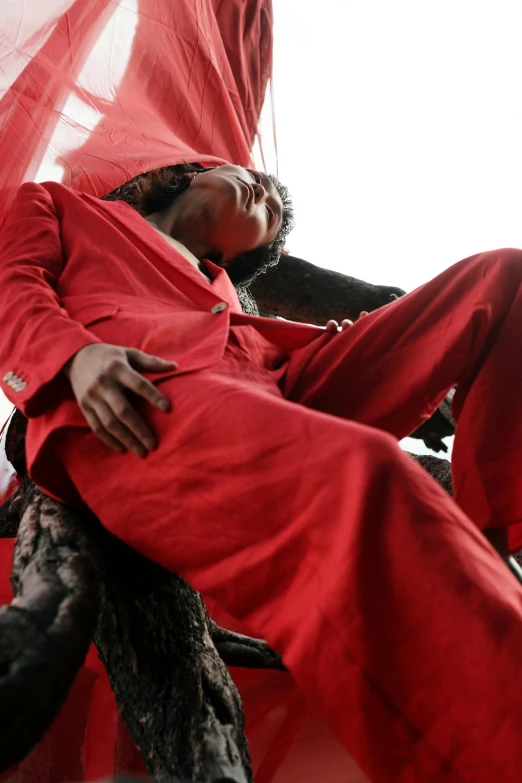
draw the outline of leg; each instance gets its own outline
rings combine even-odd
[[[512,549],[522,544],[522,496],[522,399],[522,251],[502,250],[482,254],[458,263],[421,288],[356,323],[349,331],[337,335],[318,350],[313,346],[293,354],[283,388],[286,397],[306,405],[383,429],[402,439],[431,414],[450,388],[458,382],[453,408],[458,425],[453,456],[453,477],[455,500],[481,528],[514,525],[510,532]]]
[[[518,781],[522,760],[522,702],[515,687],[522,653],[522,590],[475,527],[442,490],[385,433],[288,403],[273,386],[253,382],[245,373],[239,381],[209,371],[168,380],[164,385],[175,406],[168,418],[151,410],[152,423],[162,432],[159,449],[142,462],[132,454],[111,453],[92,435],[71,430],[59,449],[62,459],[81,495],[109,529],[138,550],[185,577],[280,651],[295,679],[375,783],[482,783]]]

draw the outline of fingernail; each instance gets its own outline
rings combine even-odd
[[[148,438],[144,440],[144,444],[147,450],[154,450],[156,447],[156,441],[150,438]]]
[[[162,411],[167,412],[170,410],[170,403],[167,399],[163,399],[158,402],[158,406]]]

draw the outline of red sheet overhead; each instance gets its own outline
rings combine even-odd
[[[0,136],[3,188],[14,189],[23,181],[34,179],[62,179],[66,184],[101,195],[144,170],[185,160],[212,163],[224,160],[248,164],[271,65],[271,0],[121,0],[31,1],[24,3],[8,3],[0,8],[1,29]]]

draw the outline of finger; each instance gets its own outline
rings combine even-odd
[[[353,321],[352,321],[349,319],[343,319],[341,326],[342,331],[344,331],[353,325]]]
[[[176,362],[151,355],[137,349],[127,349],[126,352],[130,365],[135,369],[143,371],[154,372],[161,372],[171,370],[175,370],[178,366]]]
[[[127,449],[131,450],[140,457],[145,457],[148,451],[156,447],[156,440],[152,432],[127,400],[121,390],[114,388],[107,391],[104,399],[97,400],[94,407],[95,412],[108,435],[112,436]]]
[[[339,326],[337,321],[332,319],[327,322],[325,327],[326,331],[334,333],[338,332]]]
[[[369,314],[368,311],[361,311],[359,315],[359,319],[364,317],[368,315]]]
[[[123,365],[119,370],[116,377],[119,383],[147,401],[159,409],[165,412],[169,411],[171,406],[170,402],[151,381],[145,378],[138,372]]]
[[[86,408],[82,408],[82,412],[90,428],[93,432],[95,434],[110,448],[120,453],[124,453],[126,449],[123,444],[107,432],[94,410]]]

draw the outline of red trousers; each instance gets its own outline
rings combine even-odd
[[[174,404],[169,415],[150,409],[150,420],[160,434],[160,447],[145,459],[111,452],[90,432],[70,431],[61,443],[61,458],[83,499],[110,530],[141,552],[183,576],[280,651],[295,680],[326,719],[372,781],[379,783],[519,782],[522,768],[522,696],[516,684],[522,660],[522,588],[477,528],[513,524],[522,521],[522,251],[502,250],[463,260],[421,288],[332,337],[326,334],[289,359],[277,379],[232,341],[224,360],[214,368],[165,380],[163,388]],[[453,408],[458,422],[453,459],[455,502],[395,443],[425,419],[455,382],[459,385]]]

